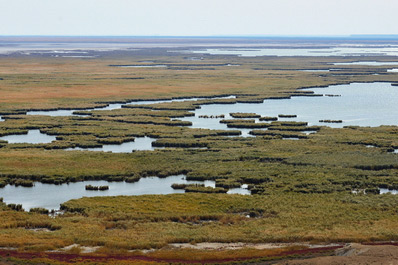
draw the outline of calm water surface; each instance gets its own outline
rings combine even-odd
[[[383,188],[380,188],[380,194],[385,194],[390,193],[395,195],[398,194],[398,190],[391,190]]]
[[[156,139],[148,137],[136,137],[134,141],[130,142],[123,143],[119,145],[117,144],[108,144],[110,145],[105,144],[101,147],[91,148],[81,148],[79,147],[65,149],[68,151],[82,150],[89,151],[100,151],[104,152],[123,153],[129,153],[133,151],[155,150],[155,149],[152,145],[152,141],[153,143]]]
[[[243,112],[256,113],[262,116],[271,116],[276,117],[280,114],[295,114],[298,118],[278,118],[282,121],[302,121],[307,122],[311,125],[321,125],[333,127],[341,127],[349,125],[368,126],[393,125],[398,125],[398,110],[397,106],[398,98],[398,86],[393,86],[389,83],[354,83],[347,85],[337,85],[324,88],[318,88],[304,89],[313,91],[317,94],[323,94],[342,95],[338,97],[292,97],[291,99],[267,100],[259,104],[240,103],[228,105],[219,104],[209,105],[204,105],[199,109],[195,110],[195,116],[189,117],[185,117],[181,120],[192,121],[192,128],[222,129],[227,130],[226,124],[219,123],[219,119],[207,119],[199,118],[200,115],[219,115],[224,114],[226,119],[231,119],[229,113],[238,112]],[[343,120],[343,123],[321,123],[318,121],[326,119],[335,120]]]
[[[376,66],[395,65],[398,65],[398,62],[386,62],[368,61],[357,61],[357,62],[339,63],[334,63],[331,65],[359,65]]]
[[[236,55],[245,57],[264,56],[365,56],[398,56],[398,47],[395,46],[393,47],[382,46],[374,48],[362,47],[354,47],[336,46],[338,47],[324,48],[268,48],[256,49],[234,48],[221,48],[211,49],[191,50],[186,52],[201,54],[224,55]]]
[[[34,187],[29,188],[25,187],[17,187],[8,185],[0,190],[0,197],[3,197],[5,203],[10,204],[8,203],[22,204],[24,209],[28,210],[35,207],[42,207],[48,209],[59,209],[60,204],[69,200],[83,197],[106,196],[132,195],[161,194],[184,193],[184,190],[175,190],[170,187],[173,183],[184,184],[203,184],[206,186],[215,187],[215,181],[187,181],[184,175],[178,175],[165,178],[151,177],[143,178],[134,183],[98,181],[86,181],[59,185],[47,184],[36,182]],[[85,185],[102,186],[108,185],[110,190],[102,191],[89,191],[85,190]],[[230,193],[251,194],[247,189],[241,188],[239,189],[231,189]]]
[[[93,110],[113,110],[122,108],[123,105],[146,105],[151,104],[168,103],[175,102],[192,101],[196,101],[204,99],[227,99],[236,98],[234,97],[236,96],[232,95],[230,96],[226,96],[207,98],[202,97],[188,98],[175,99],[167,100],[156,100],[136,101],[132,102],[123,104],[119,103],[112,103],[105,107],[92,108],[84,109],[88,111]],[[74,110],[64,110],[60,109],[62,110],[46,111],[29,111],[25,114],[30,115],[34,115],[57,116],[87,116],[85,115],[78,115],[72,114],[76,111],[80,111],[76,109]]]
[[[14,143],[29,143],[33,144],[50,143],[56,140],[56,137],[41,133],[40,130],[30,130],[29,129],[28,134],[20,135],[11,135],[0,137],[0,140],[4,140],[11,144]]]

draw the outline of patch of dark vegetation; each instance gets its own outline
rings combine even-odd
[[[340,120],[331,120],[328,119],[324,120],[319,120],[319,122],[324,123],[341,123],[344,121]]]
[[[29,211],[29,212],[42,214],[47,215],[49,214],[49,210],[48,209],[37,207],[39,208],[31,208]]]
[[[7,204],[7,207],[11,209],[11,210],[18,211],[24,211],[23,206],[22,208],[22,204],[15,204],[11,203],[13,204]]]
[[[140,176],[130,176],[132,177],[127,177],[124,181],[127,183],[131,183],[138,182],[140,180]]]
[[[85,190],[98,191],[102,191],[109,190],[109,186],[100,186],[86,185],[85,188]]]
[[[240,119],[245,118],[259,118],[262,116],[255,113],[230,113],[230,115],[231,117]]]
[[[152,142],[152,146],[155,147],[167,147],[186,148],[204,148],[208,147],[208,144],[205,142],[189,140],[188,138],[187,140],[181,139],[163,139]]]
[[[22,179],[14,179],[10,180],[9,184],[14,185],[17,187],[19,186],[26,187],[32,187],[34,186],[34,182],[32,180]]]
[[[124,77],[122,78],[118,78],[116,79],[123,80],[142,80],[146,78],[142,77]]]
[[[262,121],[277,121],[278,119],[278,117],[272,117],[267,116],[263,117],[260,117],[259,120]]]
[[[285,138],[291,138],[296,139],[294,138],[301,139],[306,139],[309,137],[307,136],[302,134],[298,134],[293,132],[292,133],[285,131],[281,131],[274,129],[276,130],[254,130],[249,132],[249,134],[257,136],[276,136],[280,138],[280,139]]]
[[[174,189],[180,190],[184,190],[187,186],[187,184],[181,184],[175,183],[170,186]]]
[[[398,165],[388,164],[386,165],[358,165],[354,166],[355,168],[363,170],[376,171],[386,170],[391,169],[398,169]]]
[[[207,118],[205,119],[209,118],[211,119],[215,118],[216,119],[221,118],[225,118],[225,115],[221,114],[223,115],[199,115],[198,118]]]
[[[281,118],[295,118],[298,116],[296,115],[282,114],[278,114],[278,117]]]
[[[266,128],[270,126],[270,124],[268,123],[256,123],[255,120],[236,119],[231,119],[233,120],[221,120],[220,123],[224,123],[228,125],[226,126],[229,128]]]
[[[220,188],[206,187],[202,184],[191,184],[189,185],[188,185],[184,188],[185,192],[206,193],[227,193],[228,189]]]

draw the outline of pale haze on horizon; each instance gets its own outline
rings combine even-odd
[[[173,36],[262,35],[323,35],[378,34],[398,34],[397,21],[398,0],[335,0],[331,1],[313,0],[203,0],[199,1],[179,0],[29,0],[0,0],[1,15],[0,20],[0,35],[42,35],[85,36]]]

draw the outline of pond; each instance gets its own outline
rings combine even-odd
[[[203,184],[206,186],[215,187],[215,181],[190,181],[186,180],[185,175],[177,175],[164,178],[152,177],[142,178],[138,181],[134,183],[99,181],[85,181],[59,185],[47,184],[36,182],[33,187],[17,187],[8,185],[0,190],[0,197],[3,197],[4,202],[8,204],[13,203],[18,204],[22,204],[24,209],[28,212],[30,208],[40,207],[48,209],[59,209],[61,203],[65,202],[72,199],[77,199],[83,197],[106,196],[132,195],[161,194],[184,193],[184,190],[172,189],[171,185],[175,183],[180,184]],[[109,190],[101,191],[92,191],[84,189],[86,185],[99,186],[109,186]],[[237,189],[232,189],[231,193],[251,194],[249,190],[241,188],[241,191]]]
[[[65,149],[65,150],[70,151],[80,150],[81,152],[82,150],[89,151],[100,151],[104,152],[121,153],[130,153],[133,151],[156,150],[155,149],[152,145],[152,141],[153,143],[156,139],[148,137],[136,137],[134,141],[122,143],[123,144],[105,144],[101,147],[89,148],[84,148],[78,147]]]
[[[9,135],[1,137],[0,136],[0,140],[4,140],[8,142],[9,144],[18,143],[29,143],[34,144],[51,143],[51,142],[56,140],[56,137],[41,133],[40,130],[29,130],[27,134],[15,135]]]
[[[391,190],[383,188],[380,188],[380,194],[386,194],[390,193],[394,195],[398,194],[398,190]]]
[[[278,118],[282,121],[299,121],[308,122],[309,125],[320,125],[339,128],[349,125],[367,126],[398,125],[398,109],[395,104],[398,102],[398,87],[390,85],[392,83],[351,83],[353,84],[340,85],[318,88],[303,89],[303,91],[313,91],[317,94],[325,95],[321,97],[306,97],[302,96],[289,99],[265,100],[261,103],[252,104],[248,103],[202,105],[201,108],[194,111],[195,116],[182,118],[181,120],[190,121],[193,128],[221,129],[225,130],[229,129],[226,124],[220,122],[221,119],[204,119],[199,117],[214,115],[213,116],[225,115],[225,119],[232,119],[229,113],[239,112],[248,113],[256,113],[262,116],[267,116],[276,117],[280,114],[293,114],[298,116],[295,118]],[[342,120],[342,123],[323,123],[319,120]],[[257,118],[255,122],[260,122]]]

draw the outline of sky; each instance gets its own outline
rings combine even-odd
[[[290,35],[301,36],[341,36],[353,34],[398,34],[398,0],[392,0],[0,0],[0,35],[14,35],[105,36],[286,36]]]

